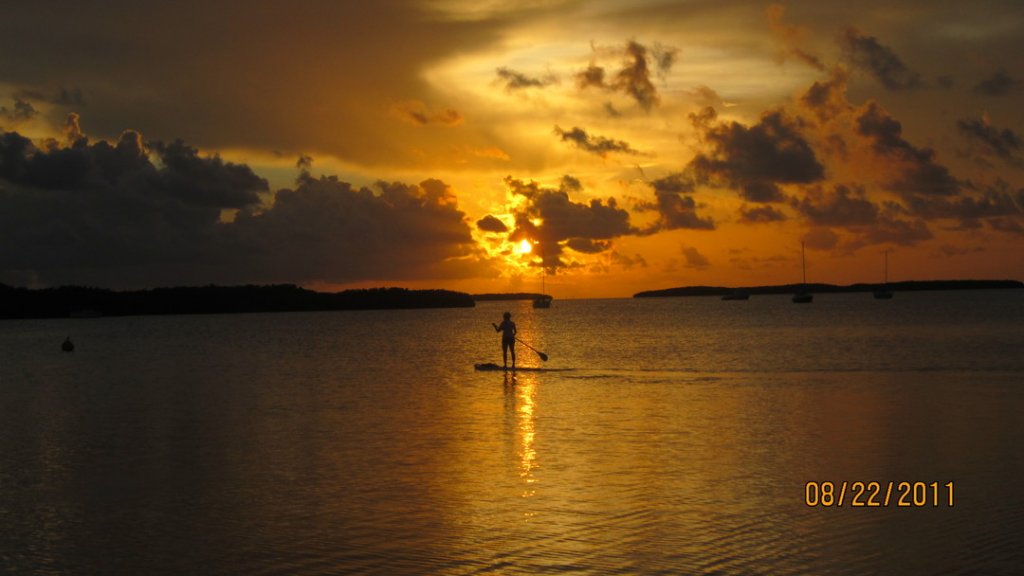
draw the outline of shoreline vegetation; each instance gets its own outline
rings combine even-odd
[[[474,307],[475,302],[470,294],[446,290],[412,290],[401,288],[381,288],[348,290],[335,293],[317,292],[289,284],[228,286],[176,287],[129,291],[116,291],[98,288],[71,286],[41,289],[16,288],[0,284],[0,318],[11,319],[42,318],[90,318],[108,316],[196,314],[394,309]]]
[[[473,297],[475,301],[504,301],[527,300],[534,300],[543,296],[545,296],[539,293],[486,293],[482,294],[474,294]]]
[[[226,314],[237,313],[474,307],[477,301],[501,301],[532,300],[541,295],[536,293],[495,293],[471,294],[441,289],[415,290],[396,287],[346,290],[334,293],[318,292],[290,284],[226,286],[174,287],[127,291],[78,286],[32,289],[0,284],[0,319],[59,318],[92,318],[106,316],[200,314]],[[1024,283],[1014,280],[948,280],[944,281],[909,281],[884,284],[855,284],[847,286],[824,284],[807,284],[806,289],[813,293],[869,292],[882,289],[898,292],[930,290],[995,289],[1022,289]],[[723,296],[741,289],[750,295],[793,294],[801,284],[739,288],[712,286],[691,286],[639,292],[633,298],[702,296]]]
[[[859,283],[845,286],[819,283],[778,285],[772,286],[736,287],[700,286],[679,287],[660,290],[645,291],[634,294],[633,298],[702,296],[724,296],[741,289],[751,295],[792,294],[802,289],[810,293],[824,294],[829,293],[872,292],[883,289],[894,292],[951,290],[1004,289],[1024,289],[1024,283],[1014,280],[936,280],[934,281],[908,281],[884,283]]]

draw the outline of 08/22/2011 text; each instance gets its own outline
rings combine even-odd
[[[805,484],[805,504],[809,507],[894,507],[903,508],[942,507],[954,508],[954,482],[950,481],[943,484],[936,482],[919,482],[897,481],[880,482],[844,481],[840,482],[824,481],[810,481]]]

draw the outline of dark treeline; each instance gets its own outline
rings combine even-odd
[[[474,294],[472,297],[477,301],[496,301],[519,300],[533,300],[542,296],[540,293],[486,293],[484,294]]]
[[[940,280],[936,281],[913,281],[893,282],[886,284],[875,284],[861,283],[845,286],[826,284],[794,284],[774,286],[743,287],[750,294],[792,294],[802,288],[812,293],[872,292],[883,289],[894,291],[956,290],[971,289],[1017,289],[1024,288],[1024,283],[1014,280]],[[633,298],[691,296],[721,296],[733,292],[736,288],[707,286],[691,286],[639,292]]]
[[[38,318],[185,314],[384,309],[472,307],[476,304],[469,294],[444,290],[411,290],[400,288],[382,288],[351,290],[335,293],[316,292],[293,285],[176,287],[131,291],[114,291],[105,289],[73,286],[43,289],[16,288],[0,284],[0,318]]]

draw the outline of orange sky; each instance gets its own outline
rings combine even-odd
[[[75,283],[119,288],[180,284],[289,282],[324,289],[388,285],[447,288],[474,292],[539,291],[542,257],[549,291],[558,298],[628,296],[638,291],[684,285],[754,285],[799,282],[801,241],[807,245],[808,281],[840,284],[882,281],[884,251],[889,251],[890,279],[1024,278],[1024,154],[1021,150],[1024,6],[1012,0],[959,3],[930,1],[834,3],[602,1],[490,2],[451,0],[405,0],[363,5],[313,0],[293,3],[138,3],[117,7],[15,5],[0,25],[0,283],[35,286]],[[516,250],[526,238],[534,250]]]

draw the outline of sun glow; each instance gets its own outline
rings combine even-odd
[[[522,254],[526,254],[532,252],[532,244],[528,239],[524,239],[517,245],[515,249],[517,253]]]

